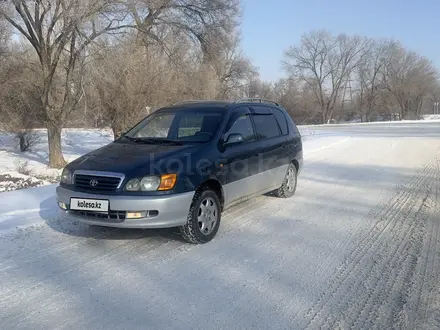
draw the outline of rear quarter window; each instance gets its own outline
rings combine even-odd
[[[287,135],[288,133],[288,126],[286,117],[282,111],[276,108],[272,108],[274,114],[279,124],[281,129],[282,135]]]

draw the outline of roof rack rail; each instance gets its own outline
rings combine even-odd
[[[256,102],[263,103],[272,103],[278,106],[280,106],[279,103],[276,102],[268,99],[262,98],[243,98],[238,100],[237,100],[233,103],[238,103],[253,102],[258,101]]]
[[[173,104],[174,105],[185,104],[189,103],[193,103],[206,102],[206,100],[183,100],[185,101],[180,101]]]

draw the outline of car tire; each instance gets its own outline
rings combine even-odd
[[[294,164],[290,163],[287,169],[285,177],[283,182],[280,188],[276,190],[276,195],[281,198],[289,198],[293,196],[295,194],[297,185],[297,170]]]
[[[216,193],[209,189],[201,189],[196,191],[192,201],[187,219],[187,223],[183,226],[180,227],[180,232],[183,238],[188,242],[194,244],[203,244],[212,240],[215,236],[219,228],[221,217],[221,205],[218,197]]]

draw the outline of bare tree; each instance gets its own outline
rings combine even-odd
[[[241,97],[246,94],[246,89],[252,79],[256,77],[257,73],[256,68],[252,65],[250,60],[246,58],[240,50],[240,40],[237,36],[231,46],[223,50],[221,55],[213,62],[220,85],[220,89],[216,97],[218,99],[232,99]]]
[[[146,45],[160,43],[169,34],[177,31],[185,33],[188,37],[198,43],[203,52],[205,61],[213,60],[230,40],[229,37],[237,25],[240,13],[239,6],[239,0],[152,0],[129,0],[126,3],[129,10],[140,33],[139,37]],[[163,44],[165,52],[168,48]]]
[[[41,82],[38,73],[38,65],[34,58],[25,50],[18,49],[9,51],[9,56],[2,60],[0,74],[0,130],[14,134],[19,141],[20,151],[27,151],[30,146],[30,139],[32,129],[36,128],[43,118],[43,111],[40,98]]]
[[[365,52],[362,57],[362,60],[360,61],[356,70],[359,88],[358,99],[358,107],[362,122],[363,121],[369,121],[373,112],[378,105],[378,100],[380,96],[380,92],[385,89],[384,78],[384,68],[388,65],[389,55],[393,42],[385,40],[368,40],[366,43]]]
[[[18,31],[29,41],[37,53],[41,67],[42,77],[41,101],[43,105],[48,133],[49,151],[49,167],[63,167],[65,163],[61,148],[61,131],[68,115],[75,107],[82,92],[80,88],[82,73],[78,65],[86,47],[94,40],[104,34],[122,28],[125,16],[117,14],[117,3],[109,0],[98,0],[94,1],[76,0],[10,0],[1,5],[0,14]]]
[[[119,136],[123,132],[136,122],[147,113],[146,107],[153,107],[157,105],[156,101],[160,99],[160,92],[164,86],[161,80],[168,71],[165,65],[161,63],[161,59],[154,56],[150,56],[146,50],[128,41],[105,46],[101,44],[102,55],[96,58],[90,63],[88,71],[89,75],[88,86],[89,93],[95,90],[99,100],[100,110],[112,129],[115,137]]]
[[[244,96],[251,98],[263,98],[275,100],[277,97],[276,93],[275,93],[273,84],[269,82],[262,81],[259,77],[253,77],[255,78],[251,79],[247,87],[246,95]]]
[[[420,116],[424,97],[428,95],[436,86],[438,77],[438,73],[432,62],[416,53],[407,51],[400,45],[395,43],[390,53],[388,63],[385,69],[385,78],[386,86],[389,91],[395,98],[398,103],[400,119],[409,118],[416,118]]]
[[[436,103],[439,102],[440,102],[440,81],[437,81],[437,82],[433,88],[429,93],[427,96],[427,100],[430,105],[428,112],[429,113],[436,113],[437,111],[437,107]]]
[[[0,57],[1,57],[5,56],[8,50],[7,48],[9,40],[11,36],[11,33],[10,28],[6,23],[4,20],[0,20]]]
[[[352,37],[342,34],[335,37],[326,31],[315,31],[303,36],[300,45],[291,47],[285,52],[285,59],[282,64],[291,77],[306,83],[313,92],[315,97],[319,104],[323,124],[331,119],[336,104],[342,88],[349,77],[357,66],[363,53],[364,45],[364,40],[358,37]]]

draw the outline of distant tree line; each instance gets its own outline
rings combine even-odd
[[[286,50],[282,66],[287,76],[275,82],[265,82],[260,79],[257,69],[241,51],[240,25],[241,15],[240,0],[10,0],[0,2],[0,129],[16,133],[21,140],[30,129],[44,126],[48,129],[49,165],[53,167],[64,167],[65,163],[61,149],[61,132],[64,127],[110,127],[116,136],[159,107],[186,99],[235,99],[243,97],[264,97],[280,102],[298,123],[305,124],[358,119],[364,121],[411,118],[417,118],[440,97],[437,70],[429,60],[418,54],[407,50],[398,42],[391,40],[371,40],[360,36],[334,35],[327,31],[313,31],[303,36],[300,43]]]

